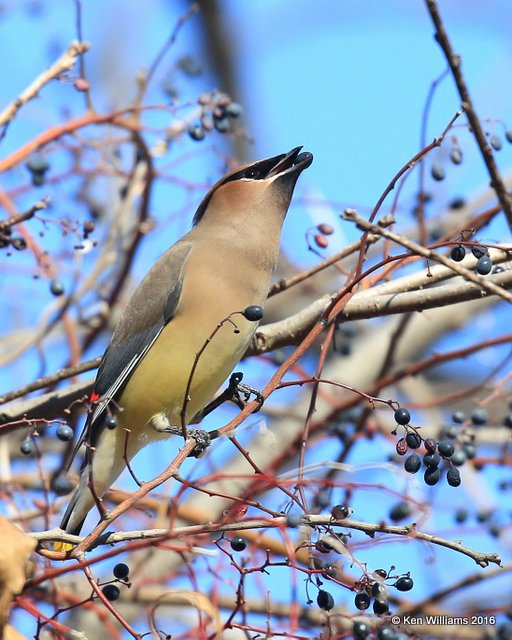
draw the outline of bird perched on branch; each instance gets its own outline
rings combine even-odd
[[[207,193],[196,212],[192,229],[164,253],[140,283],[122,314],[98,371],[92,396],[93,407],[74,452],[85,442],[86,452],[79,482],[61,522],[61,528],[70,533],[78,534],[89,511],[125,469],[127,463],[143,446],[183,431],[206,406],[245,352],[257,327],[258,314],[241,314],[243,309],[264,304],[278,258],[281,230],[298,177],[312,162],[314,156],[298,147],[288,153],[259,161],[228,173]],[[68,551],[72,545],[56,542],[55,550]]]

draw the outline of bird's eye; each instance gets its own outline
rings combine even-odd
[[[253,179],[257,179],[259,176],[259,172],[257,169],[253,168],[248,168],[244,173],[244,178]]]

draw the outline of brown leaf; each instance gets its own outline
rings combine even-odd
[[[5,628],[9,613],[10,604],[14,596],[22,591],[28,566],[28,559],[36,545],[36,541],[28,536],[22,531],[13,525],[4,517],[0,517],[0,539],[2,543],[0,547],[0,638],[17,638],[12,633],[13,627]]]

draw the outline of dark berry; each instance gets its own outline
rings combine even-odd
[[[242,313],[245,318],[251,322],[255,322],[259,321],[263,318],[264,312],[262,307],[258,305],[251,305],[246,307]]]
[[[472,253],[477,259],[484,256],[488,256],[488,251],[487,247],[480,245],[472,245],[471,248]]]
[[[386,587],[383,583],[377,581],[372,584],[371,591],[371,595],[376,598],[383,601],[387,600],[388,595],[388,591]]]
[[[344,519],[348,517],[350,512],[349,508],[348,506],[339,504],[341,505],[336,505],[332,508],[331,513],[332,517],[336,519]]]
[[[505,136],[508,142],[511,143],[512,143],[512,130],[507,130]]]
[[[462,466],[467,460],[467,456],[464,450],[462,449],[456,449],[453,454],[450,458],[450,461],[453,465],[458,466]]]
[[[329,564],[323,568],[324,575],[331,578],[336,578],[338,571],[335,565]]]
[[[188,129],[188,134],[192,140],[196,141],[200,141],[204,139],[205,137],[205,132],[204,128],[200,125],[191,125]]]
[[[490,144],[493,149],[497,151],[502,149],[502,141],[500,137],[495,134],[491,136],[490,140]]]
[[[465,443],[463,446],[463,450],[468,460],[469,459],[473,459],[476,455],[476,448],[474,444],[470,443]]]
[[[60,296],[64,294],[64,287],[62,283],[58,280],[53,280],[51,281],[50,286],[50,292],[55,296]]]
[[[466,418],[466,417],[463,411],[455,411],[452,416],[452,421],[457,424],[461,424],[465,422]]]
[[[402,438],[397,441],[396,446],[396,451],[399,455],[403,455],[408,452],[408,447],[407,442],[405,438]]]
[[[424,445],[427,452],[432,453],[436,451],[437,447],[437,442],[432,438],[428,438],[424,440]]]
[[[414,453],[407,457],[405,461],[404,467],[406,471],[413,474],[418,472],[421,466],[421,460],[418,454]]]
[[[243,537],[239,536],[234,536],[236,537],[233,537],[230,544],[231,544],[231,548],[235,551],[239,552],[245,550],[245,549],[247,545],[246,541]]]
[[[461,508],[456,511],[455,518],[456,522],[462,524],[460,523],[464,523],[467,520],[468,514],[467,510],[462,508]]]
[[[411,417],[409,412],[406,408],[400,407],[394,411],[394,418],[397,423],[401,425],[405,425],[409,424],[410,420]]]
[[[373,603],[373,610],[375,614],[379,615],[383,615],[388,613],[389,611],[389,606],[388,602],[383,600],[375,599]]]
[[[67,442],[72,440],[74,436],[73,429],[69,425],[65,424],[59,424],[56,431],[57,438],[62,441]]]
[[[370,627],[367,622],[358,620],[353,623],[352,632],[355,640],[366,640],[370,634]]]
[[[315,543],[315,549],[320,553],[327,554],[331,552],[332,551],[332,547],[324,540],[320,540]]]
[[[416,449],[420,447],[421,443],[421,438],[417,433],[413,432],[409,432],[406,437],[407,444],[409,448],[414,449]]]
[[[451,149],[450,154],[450,159],[454,164],[458,165],[462,163],[463,156],[462,153],[461,149],[457,147],[455,147]]]
[[[440,478],[440,471],[438,467],[427,467],[424,473],[424,480],[427,485],[432,486],[438,483]]]
[[[73,484],[70,479],[65,476],[61,475],[52,479],[50,486],[51,490],[58,496],[63,496],[69,494],[73,489]]]
[[[461,197],[456,197],[450,202],[449,207],[454,210],[460,209],[464,207],[466,203],[465,199]]]
[[[488,418],[486,410],[481,408],[478,408],[473,411],[471,416],[471,420],[473,425],[477,426],[486,425]]]
[[[463,260],[465,256],[466,252],[464,246],[460,245],[453,247],[450,254],[451,259],[457,262],[459,262]]]
[[[445,171],[442,165],[438,163],[434,163],[431,168],[431,175],[433,179],[437,181],[441,181],[444,180],[445,176]]]
[[[437,452],[433,452],[435,453],[430,453],[423,456],[423,461],[425,465],[429,468],[436,468],[439,466],[441,458]]]
[[[117,600],[120,596],[120,589],[116,585],[112,584],[107,584],[102,588],[102,592],[105,597],[108,601],[113,601]]]
[[[443,434],[447,437],[453,439],[457,437],[459,433],[459,426],[455,425],[449,425],[444,427],[443,428]]]
[[[491,258],[488,256],[482,256],[477,260],[476,267],[476,272],[480,275],[485,275],[489,274],[492,269],[493,265]]]
[[[358,610],[366,610],[370,605],[371,600],[369,594],[365,591],[361,591],[356,594],[355,599],[355,605]]]
[[[330,493],[327,489],[323,489],[318,491],[314,498],[314,505],[318,508],[322,509],[327,508],[330,504]]]
[[[287,526],[291,528],[295,528],[299,527],[302,523],[302,516],[299,514],[288,514],[286,518],[286,522]]]
[[[39,154],[34,154],[27,159],[26,166],[31,173],[42,174],[46,173],[50,167],[48,160],[43,156]]]
[[[438,443],[438,452],[444,457],[448,458],[453,455],[454,451],[454,446],[452,442],[448,440],[444,440]]]
[[[114,566],[113,573],[114,577],[120,580],[125,580],[128,578],[129,572],[129,566],[124,563],[119,563]]]
[[[27,245],[27,244],[24,238],[20,236],[16,236],[11,239],[11,243],[12,247],[18,251],[22,251],[26,249]]]
[[[392,507],[389,516],[393,522],[397,522],[403,520],[409,516],[413,512],[410,506],[406,501],[401,501]]]
[[[91,220],[86,220],[83,224],[83,231],[85,235],[87,235],[91,233],[95,230],[95,222]]]
[[[228,119],[226,118],[214,118],[214,125],[216,130],[221,133],[225,133],[229,131],[230,129],[230,123]]]
[[[327,591],[323,590],[319,590],[317,598],[317,603],[320,608],[327,611],[331,610],[334,606],[334,599],[331,593]]]
[[[116,428],[118,424],[117,418],[113,415],[110,415],[105,418],[105,425],[108,429],[112,429],[111,430]]]
[[[461,483],[461,478],[460,473],[458,469],[454,467],[453,467],[448,470],[447,475],[447,481],[450,486],[454,487],[458,487]]]
[[[488,510],[483,510],[478,512],[476,518],[478,522],[482,523],[487,522],[491,518],[493,514],[493,510],[491,509],[486,509]]]
[[[395,629],[389,626],[383,626],[377,631],[376,636],[376,640],[398,640],[397,638]]]
[[[35,447],[32,439],[33,438],[27,437],[21,442],[20,447],[20,452],[24,455],[28,456],[33,454],[35,450]]]
[[[226,115],[231,118],[236,118],[240,117],[243,111],[241,105],[235,102],[231,102],[226,106],[225,111]]]
[[[400,591],[404,591],[403,592],[411,590],[413,587],[413,581],[410,577],[406,576],[401,576],[403,577],[398,578],[394,585],[394,587]]]

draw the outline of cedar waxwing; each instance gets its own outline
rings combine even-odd
[[[252,305],[262,305],[266,298],[278,258],[281,229],[298,177],[312,162],[314,156],[298,147],[288,153],[260,161],[228,173],[206,194],[194,217],[192,229],[163,254],[138,286],[123,312],[98,371],[92,396],[93,408],[74,453],[86,441],[87,448],[79,482],[61,522],[61,528],[68,532],[78,534],[89,511],[96,503],[90,488],[92,482],[95,496],[101,497],[124,470],[126,464],[143,446],[181,432],[183,407],[186,425],[206,406],[245,352],[258,325],[238,313],[220,327],[205,348],[206,342],[222,320]],[[73,545],[56,542],[55,550],[69,550]],[[187,386],[189,390],[187,403],[185,399]]]

